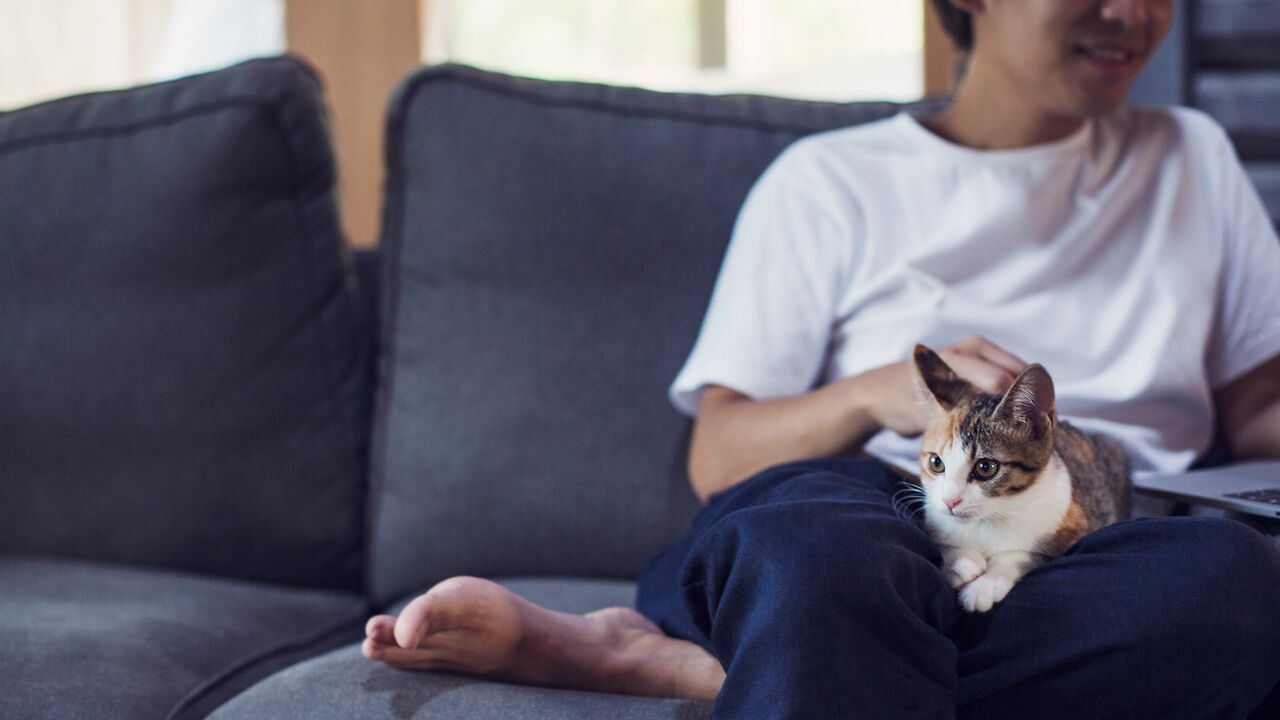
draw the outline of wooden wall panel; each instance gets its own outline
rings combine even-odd
[[[306,58],[317,67],[325,81],[338,163],[341,211],[349,242],[358,247],[369,247],[377,243],[383,178],[383,135],[387,106],[394,87],[420,60],[420,0],[377,0],[371,3],[348,0],[285,0],[286,44],[289,50]]]

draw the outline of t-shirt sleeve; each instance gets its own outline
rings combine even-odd
[[[1225,167],[1223,180],[1225,218],[1224,257],[1213,334],[1207,357],[1208,378],[1214,390],[1223,387],[1280,353],[1280,241],[1272,221],[1224,133],[1220,145]]]
[[[726,386],[757,400],[803,393],[813,386],[823,366],[840,292],[848,271],[850,249],[849,210],[818,199],[823,196],[813,184],[823,182],[821,172],[812,172],[811,162],[794,146],[783,153],[755,183],[740,210],[695,347],[668,391],[671,401],[682,413],[695,416],[703,388],[711,384]]]

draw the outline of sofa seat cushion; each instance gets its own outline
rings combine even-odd
[[[363,657],[357,643],[283,670],[228,702],[211,717],[217,720],[268,719],[292,717],[325,718],[454,718],[470,720],[513,720],[521,718],[591,719],[602,718],[636,719],[700,719],[710,717],[710,703],[670,699],[648,698],[511,685],[446,674],[398,670]],[[561,578],[497,579],[505,586],[533,602],[563,612],[583,613],[604,607],[633,605],[635,588],[631,582]],[[395,614],[414,596],[407,596],[385,609]]]
[[[286,665],[359,639],[367,608],[358,595],[323,590],[306,590],[126,566],[8,556],[0,558],[0,685],[0,718],[201,718],[228,698]]]

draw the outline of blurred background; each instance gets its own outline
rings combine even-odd
[[[285,13],[332,13],[333,6],[345,5],[396,20],[385,28],[389,37],[414,29],[414,60],[428,63],[455,61],[525,75],[631,84],[662,89],[762,93],[841,100],[865,98],[913,99],[923,92],[924,3],[907,1],[745,0],[387,0],[331,2],[319,0],[0,0],[0,55],[9,71],[0,83],[0,107],[9,107],[71,92],[164,79],[286,49],[299,20]],[[61,50],[47,62],[23,63],[51,46]]]
[[[292,51],[309,59],[325,77],[340,170],[343,217],[351,243],[362,247],[376,242],[380,204],[382,123],[394,85],[420,63],[459,62],[530,77],[634,85],[668,91],[766,94],[818,100],[907,100],[950,91],[957,55],[933,18],[930,0],[264,0],[0,0],[0,111],[68,94],[163,80],[263,55]],[[1177,0],[1179,24],[1134,91],[1134,102],[1198,104],[1229,127],[1274,215],[1280,213],[1280,3],[1276,0]]]
[[[0,111],[74,93],[157,81],[219,67],[252,57],[290,51],[306,56],[324,74],[340,163],[344,223],[354,245],[374,243],[379,205],[381,135],[386,106],[395,84],[416,64],[454,61],[524,76],[635,85],[657,89],[720,93],[743,92],[829,100],[884,99],[907,100],[947,88],[949,57],[935,57],[935,73],[926,84],[926,0],[441,0],[0,0]],[[936,27],[933,51],[951,52]]]

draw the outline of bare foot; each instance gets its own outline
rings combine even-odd
[[[366,657],[403,669],[443,671],[523,684],[648,696],[714,700],[726,676],[719,662],[695,643],[667,637],[642,614],[627,608],[606,608],[582,616],[543,609],[489,580],[463,576],[446,579],[409,603],[398,617],[380,614],[368,620],[362,651]]]

